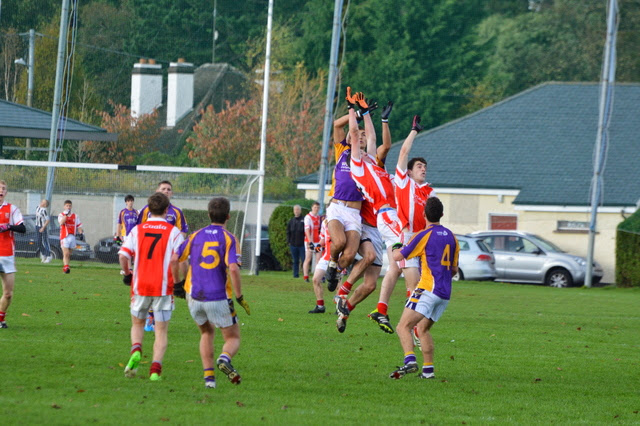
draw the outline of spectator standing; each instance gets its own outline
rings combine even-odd
[[[50,222],[50,218],[47,209],[50,203],[44,198],[36,209],[36,219],[35,217],[37,236],[37,246],[40,253],[41,263],[48,263],[52,260],[48,231],[48,226]]]
[[[305,257],[305,251],[304,240],[305,236],[304,227],[304,218],[301,214],[301,209],[300,205],[295,205],[293,208],[294,217],[288,222],[287,229],[287,240],[289,244],[293,263],[293,277],[298,279],[299,275],[300,263],[304,261]]]

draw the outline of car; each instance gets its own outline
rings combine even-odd
[[[273,253],[270,246],[268,227],[267,225],[261,225],[261,242],[259,262],[259,270],[280,270],[282,269],[280,264]],[[254,255],[255,245],[256,239],[255,235],[256,225],[245,225],[244,236],[242,243],[241,257],[243,262],[243,269],[249,269],[251,262],[249,261]],[[238,245],[242,242],[238,239]]]
[[[113,236],[108,236],[100,239],[94,246],[95,258],[100,261],[106,263],[119,263],[119,258],[118,253],[120,246],[115,243]]]
[[[493,251],[495,258],[497,276],[495,280],[508,282],[545,284],[552,287],[569,287],[573,285],[583,285],[587,270],[587,263],[584,257],[567,253],[553,243],[535,234],[519,231],[495,231],[472,232],[472,236],[482,239]],[[603,268],[594,260],[593,267],[593,284],[599,283],[603,275]]]
[[[26,229],[26,233],[14,233],[15,249],[15,255],[19,257],[35,257],[39,256],[39,249],[37,246],[37,233],[35,223],[35,215],[24,215],[23,220]],[[52,259],[62,259],[62,251],[59,238],[60,228],[56,219],[52,218],[48,227],[48,235]],[[89,244],[83,241],[76,241],[76,249],[72,250],[71,255],[71,260],[88,260],[93,257],[93,253]]]
[[[459,245],[458,273],[453,278],[454,281],[463,280],[473,280],[477,281],[488,280],[494,280],[497,275],[495,264],[495,258],[490,248],[479,238],[467,235],[456,235]]]

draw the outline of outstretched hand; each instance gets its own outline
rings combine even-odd
[[[420,124],[421,120],[420,116],[419,115],[415,115],[413,119],[412,126],[412,130],[414,130],[419,133],[422,129],[423,131],[423,126]]]
[[[359,92],[355,94],[355,100],[358,105],[362,110],[367,111],[368,111],[369,105],[362,92]]]
[[[389,100],[386,106],[385,105],[381,113],[381,118],[383,122],[389,121],[388,120],[393,107],[393,102]]]
[[[348,86],[346,90],[346,99],[348,108],[352,108],[355,106],[356,102],[356,98],[355,98],[357,94],[353,95],[352,95],[350,86]]]

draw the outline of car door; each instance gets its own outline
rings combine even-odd
[[[546,258],[545,254],[532,242],[526,238],[519,236],[509,236],[505,242],[507,254],[505,258],[504,276],[505,280],[511,280],[531,282],[542,282],[542,271]]]
[[[496,279],[505,279],[506,274],[506,270],[510,262],[508,259],[510,255],[506,247],[506,243],[508,236],[502,235],[491,235],[493,236],[482,237],[482,241],[491,248],[495,259]]]

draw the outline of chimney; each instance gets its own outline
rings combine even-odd
[[[131,97],[131,116],[135,118],[145,114],[151,113],[162,104],[162,66],[158,64],[152,59],[140,59],[140,62],[135,64],[132,72]]]
[[[177,62],[171,62],[168,71],[167,109],[167,127],[173,127],[188,113],[193,109],[194,95],[194,64],[185,62],[181,57]]]

